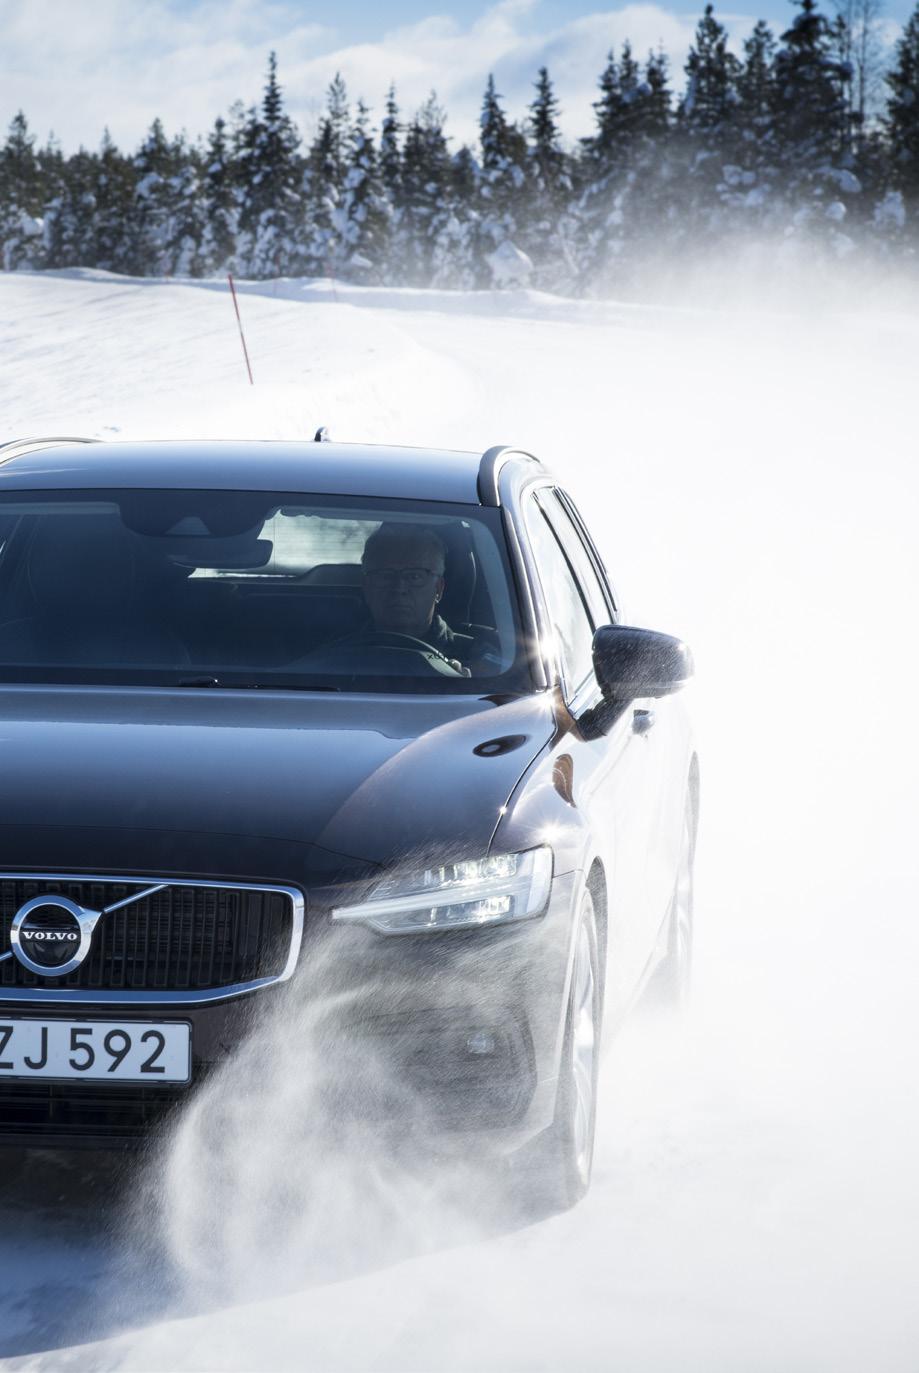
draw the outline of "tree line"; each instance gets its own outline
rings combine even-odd
[[[450,150],[443,109],[433,94],[411,118],[403,119],[392,88],[378,130],[362,100],[352,103],[340,75],[331,83],[315,135],[307,144],[285,109],[274,53],[259,105],[218,118],[205,141],[168,136],[158,118],[135,154],[122,153],[106,132],[99,149],[66,156],[52,143],[38,149],[22,112],[15,117],[0,155],[0,265],[6,270],[84,266],[135,275],[329,276],[366,283],[467,289],[525,283],[549,291],[590,294],[628,291],[655,264],[689,251],[713,258],[759,246],[779,266],[786,254],[915,258],[919,250],[919,3],[898,41],[879,114],[866,114],[866,54],[871,26],[840,13],[830,20],[812,0],[796,0],[792,24],[778,37],[760,20],[735,57],[710,3],[700,19],[685,67],[685,89],[676,97],[662,51],[639,58],[628,43],[609,55],[598,81],[593,132],[573,145],[563,138],[557,97],[547,68],[540,68],[524,120],[510,120],[491,76],[484,91],[478,144]]]

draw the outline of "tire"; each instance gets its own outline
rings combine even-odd
[[[578,911],[573,964],[560,1068],[555,1116],[552,1125],[532,1145],[527,1169],[528,1190],[543,1210],[554,1211],[568,1210],[584,1196],[590,1185],[594,1149],[602,1003],[596,921],[593,898],[585,888]]]
[[[647,1001],[656,1009],[678,1013],[687,1010],[690,998],[693,945],[694,862],[697,822],[696,805],[691,786],[687,792],[679,860],[673,894],[667,920],[667,939],[666,950],[649,983]]]

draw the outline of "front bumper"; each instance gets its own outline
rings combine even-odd
[[[278,1003],[279,987],[269,987],[256,994],[205,1006],[146,1005],[140,1006],[81,1003],[61,1010],[61,1018],[90,1022],[113,1021],[127,1026],[133,1021],[183,1021],[191,1024],[193,1062],[191,1083],[187,1086],[109,1083],[105,1081],[49,1080],[23,1081],[0,1077],[0,1145],[79,1148],[134,1147],[142,1145],[165,1126],[187,1100],[190,1093],[254,1031],[258,1018]],[[0,1025],[5,1019],[55,1019],[55,1011],[45,1006],[0,1001]]]
[[[579,873],[556,875],[545,916],[513,925],[471,931],[386,938],[360,926],[333,926],[319,913],[303,947],[299,968],[290,983],[266,988],[256,994],[205,1006],[119,1007],[84,1004],[67,1018],[93,1020],[186,1020],[192,1024],[193,1077],[188,1089],[78,1082],[0,1082],[0,1144],[99,1148],[141,1145],[164,1130],[198,1086],[216,1071],[225,1071],[221,1090],[233,1092],[233,1055],[242,1045],[255,1050],[264,1032],[265,1071],[296,1072],[274,1052],[288,1032],[320,1054],[346,1090],[336,1094],[335,1105],[377,1120],[434,1128],[447,1141],[483,1135],[494,1149],[513,1149],[552,1123],[566,1012],[573,908]],[[50,1018],[48,1008],[0,1002],[0,1016]]]

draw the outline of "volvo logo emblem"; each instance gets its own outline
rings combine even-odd
[[[54,895],[33,898],[20,907],[13,920],[10,932],[10,941],[13,954],[22,965],[30,971],[45,977],[61,977],[77,969],[90,952],[94,928],[102,913],[83,908],[67,898]]]

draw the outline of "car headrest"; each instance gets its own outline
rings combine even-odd
[[[444,578],[444,593],[439,611],[450,625],[470,619],[470,609],[476,586],[476,563],[471,544],[471,535],[469,530],[458,524],[438,531],[447,549]]]
[[[362,569],[360,564],[351,563],[339,564],[325,563],[316,565],[303,575],[300,580],[306,585],[340,586],[353,586],[360,587],[362,580]]]

